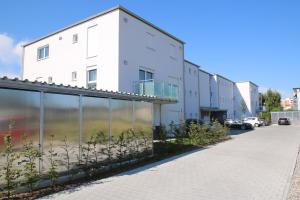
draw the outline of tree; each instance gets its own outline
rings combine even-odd
[[[267,92],[262,95],[262,101],[264,106],[266,107],[266,111],[268,112],[275,111],[282,111],[281,102],[281,94],[279,92],[268,89]]]

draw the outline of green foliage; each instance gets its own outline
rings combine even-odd
[[[279,92],[268,89],[267,92],[262,95],[262,102],[265,107],[267,112],[276,111],[282,111],[281,102],[281,94]]]
[[[216,120],[216,122],[215,120],[210,128],[208,125],[209,124],[205,124],[201,125],[197,123],[191,122],[188,128],[188,134],[190,141],[191,144],[198,145],[205,145],[215,143],[224,139],[227,137],[228,131],[227,127],[226,127],[221,124]]]
[[[263,118],[266,122],[270,122],[271,120],[271,113],[269,112],[261,112],[259,115],[262,120]]]
[[[8,135],[4,137],[5,147],[5,149],[2,155],[4,157],[5,161],[2,169],[3,173],[0,175],[4,177],[5,183],[4,188],[5,192],[4,195],[5,195],[7,199],[9,199],[13,198],[15,191],[19,184],[18,179],[19,178],[21,174],[21,170],[16,167],[18,163],[17,162],[20,157],[20,155],[13,150],[13,143],[11,135],[11,130],[14,126],[13,122],[12,121],[9,125],[9,133]]]
[[[70,175],[71,173],[71,166],[70,157],[72,152],[71,152],[73,148],[71,146],[68,141],[68,139],[66,135],[63,140],[63,144],[61,148],[63,149],[64,153],[62,155],[67,170],[67,174]]]
[[[186,136],[186,131],[185,122],[180,122],[180,123],[177,127],[173,121],[172,121],[170,125],[169,124],[170,128],[171,131],[175,137],[176,144],[177,143],[182,143],[183,138]]]
[[[30,192],[32,192],[34,188],[39,180],[40,176],[37,167],[37,162],[40,158],[41,159],[42,154],[41,153],[38,149],[34,147],[33,142],[31,139],[27,139],[29,138],[25,135],[24,134],[22,138],[23,140],[23,151],[21,154],[24,159],[23,158],[22,162],[24,165],[23,175],[24,175],[26,185],[27,185]]]
[[[51,187],[54,188],[56,184],[58,177],[58,173],[57,169],[58,167],[57,154],[54,149],[54,143],[53,145],[54,135],[51,135],[50,137],[50,141],[48,153],[48,159],[49,163],[48,176],[50,180]]]
[[[167,133],[166,128],[162,123],[158,128],[158,139],[165,143],[167,138]]]
[[[126,136],[128,129],[127,131],[123,131],[119,136],[116,141],[117,149],[117,157],[120,163],[123,161],[127,153],[127,143]]]

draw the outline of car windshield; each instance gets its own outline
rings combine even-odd
[[[279,120],[287,120],[287,118],[279,118]]]

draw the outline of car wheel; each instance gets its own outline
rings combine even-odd
[[[245,130],[246,128],[246,126],[245,125],[241,125],[241,130]]]

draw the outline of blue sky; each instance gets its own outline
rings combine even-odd
[[[258,84],[262,90],[269,88],[277,89],[285,97],[290,96],[294,87],[300,87],[299,77],[300,73],[300,1],[296,0],[208,0],[166,0],[162,1],[148,0],[129,0],[125,1],[103,0],[1,0],[0,15],[0,76],[7,75],[13,76],[19,74],[20,57],[21,53],[20,45],[82,19],[95,14],[116,5],[120,4],[186,42],[185,51],[185,58],[200,65],[206,70],[213,73],[218,73],[235,81],[241,81],[250,80]]]

